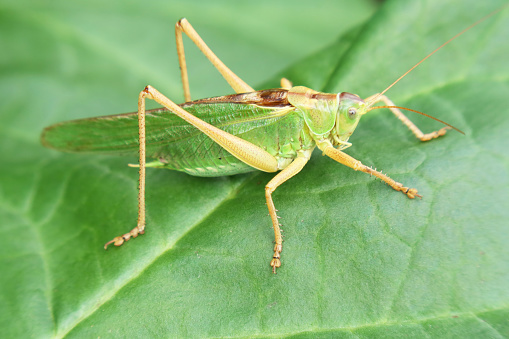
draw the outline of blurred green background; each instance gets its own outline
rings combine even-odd
[[[329,92],[349,91],[365,97],[383,89],[416,62],[459,31],[504,3],[468,1],[263,1],[252,2],[212,1],[66,1],[4,1],[0,2],[0,223],[0,325],[2,337],[313,337],[509,337],[508,191],[509,153],[507,139],[509,120],[505,103],[509,90],[507,61],[508,11],[504,10],[445,48],[387,93],[397,104],[425,111],[465,130],[466,136],[455,133],[427,144],[421,144],[386,111],[365,116],[351,140],[354,144],[348,153],[424,193],[423,201],[412,201],[371,179],[315,154],[305,170],[273,194],[286,234],[281,269],[275,277],[269,270],[273,235],[265,205],[263,188],[273,175],[257,172],[233,177],[206,179],[163,170],[150,170],[147,179],[148,233],[120,248],[103,251],[103,243],[135,226],[137,173],[125,165],[137,159],[56,153],[38,144],[43,127],[63,120],[135,111],[139,91],[149,83],[178,103],[183,99],[174,40],[174,22],[185,16],[223,62],[254,88],[276,87],[282,75],[298,84]],[[185,40],[192,95],[194,99],[232,93],[227,84],[199,52]],[[428,132],[439,127],[435,122],[408,115]]]

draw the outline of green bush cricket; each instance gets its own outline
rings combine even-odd
[[[367,166],[342,151],[351,145],[348,140],[357,126],[361,116],[374,109],[387,108],[410,129],[415,136],[422,141],[428,141],[444,135],[449,128],[456,128],[438,119],[434,119],[447,125],[439,130],[425,134],[402,113],[403,109],[426,115],[420,112],[397,106],[383,94],[425,60],[456,38],[502,9],[500,8],[463,30],[429,54],[382,91],[363,100],[357,95],[345,92],[335,94],[323,93],[301,86],[293,87],[290,81],[281,79],[281,88],[255,91],[224,65],[199,36],[186,19],[181,19],[176,25],[176,41],[184,91],[185,103],[178,105],[149,85],[139,95],[138,112],[63,122],[48,127],[43,131],[41,139],[44,146],[66,152],[83,152],[131,155],[139,152],[138,225],[129,232],[106,243],[105,248],[112,243],[117,246],[145,232],[145,167],[166,168],[185,172],[192,175],[210,177],[238,174],[256,170],[268,172],[279,172],[265,187],[265,196],[275,235],[274,255],[270,263],[274,274],[281,265],[282,238],[279,220],[272,198],[272,193],[283,183],[301,171],[316,147],[333,160],[357,170],[376,176],[393,188],[411,198],[420,197],[416,189],[407,187],[377,170]],[[198,47],[218,70],[237,94],[191,101],[182,34],[186,34]],[[146,98],[154,100],[164,107],[145,111]],[[146,156],[156,160],[146,164]],[[384,106],[373,106],[378,102],[383,102]]]

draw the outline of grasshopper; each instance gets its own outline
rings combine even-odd
[[[465,29],[426,56],[381,92],[362,99],[357,95],[345,92],[333,94],[318,92],[302,86],[294,86],[285,77],[281,81],[281,88],[255,91],[228,68],[209,48],[185,18],[175,23],[176,40],[185,100],[183,104],[176,104],[151,86],[147,86],[139,93],[138,112],[61,122],[45,128],[41,136],[42,145],[64,152],[88,152],[127,155],[139,152],[139,165],[138,213],[137,225],[129,232],[115,238],[104,245],[105,250],[110,244],[119,245],[145,232],[145,177],[146,167],[174,169],[196,176],[212,177],[237,174],[257,170],[268,172],[279,172],[265,187],[265,197],[274,232],[275,242],[271,264],[273,274],[281,266],[282,238],[279,218],[271,195],[280,185],[300,172],[309,160],[316,146],[323,154],[348,167],[375,176],[409,198],[421,197],[416,189],[408,187],[345,153],[345,149],[352,145],[347,141],[356,128],[361,117],[373,109],[388,108],[420,141],[428,141],[445,135],[448,129],[455,127],[433,117],[447,126],[429,133],[424,133],[402,113],[401,109],[413,111],[428,116],[423,113],[395,105],[384,93],[430,56],[468,30],[502,9],[498,9]],[[198,47],[232,87],[236,94],[191,101],[183,41],[183,32]],[[154,100],[164,107],[157,109],[145,110],[145,99]],[[156,160],[146,164],[146,156]],[[373,106],[380,101],[384,106]]]

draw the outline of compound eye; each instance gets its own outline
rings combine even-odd
[[[356,117],[357,113],[357,109],[353,107],[350,107],[348,110],[348,114],[349,118],[354,119]]]

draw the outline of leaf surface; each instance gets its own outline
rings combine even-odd
[[[282,267],[275,276],[270,273],[273,234],[264,199],[264,186],[273,175],[260,173],[208,179],[162,170],[150,170],[147,179],[148,228],[146,234],[120,248],[102,249],[103,243],[135,226],[137,172],[124,165],[137,159],[65,154],[43,149],[37,139],[43,127],[62,120],[134,111],[139,90],[149,83],[178,102],[181,95],[176,57],[167,32],[178,18],[185,15],[218,55],[247,81],[276,87],[281,74],[298,84],[329,92],[349,91],[365,97],[380,91],[433,49],[504,2],[405,1],[386,1],[368,21],[369,4],[338,8],[326,0],[319,5],[302,2],[268,7],[269,2],[232,8],[224,2],[185,3],[100,3],[63,2],[50,9],[28,2],[5,3],[0,10],[1,41],[6,53],[1,55],[0,149],[4,159],[0,163],[0,323],[5,337],[287,337],[299,338],[342,337],[509,337],[508,188],[509,160],[507,98],[509,94],[508,44],[509,10],[502,11],[441,50],[387,93],[396,104],[420,110],[447,121],[465,131],[465,136],[452,132],[430,143],[421,143],[387,111],[372,111],[361,120],[348,153],[422,193],[423,200],[411,200],[364,174],[358,173],[316,153],[304,170],[273,193],[285,233]],[[205,72],[207,63],[188,44],[192,93],[196,97],[227,94]],[[438,128],[437,122],[408,114],[425,132]],[[322,39],[331,43],[327,48],[316,43]],[[287,62],[273,65],[280,58]]]

